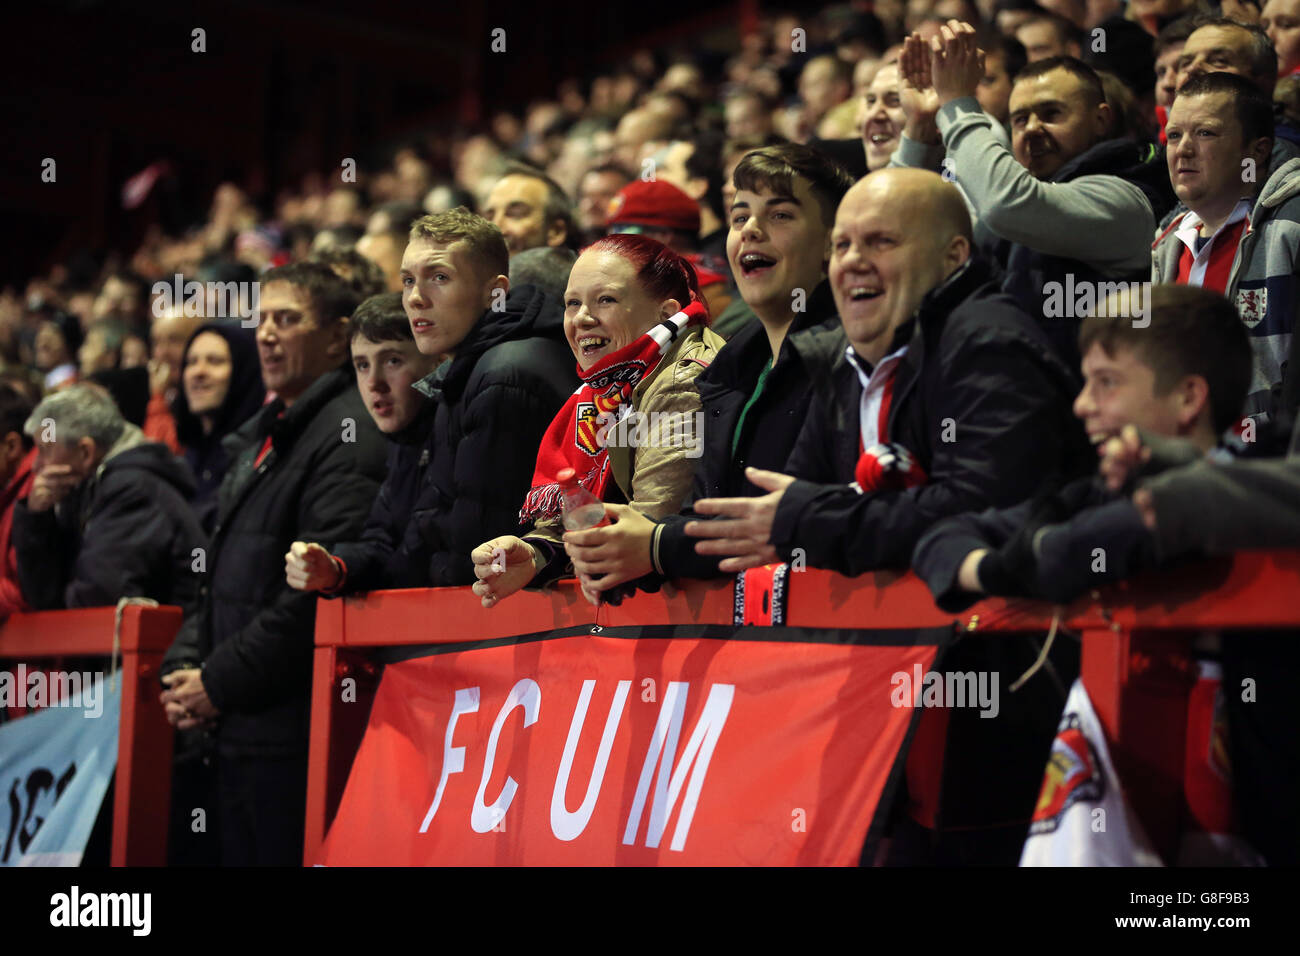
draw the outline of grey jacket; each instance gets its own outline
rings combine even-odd
[[[1155,218],[1150,202],[1139,187],[1115,175],[1087,175],[1062,183],[1040,181],[1022,166],[993,128],[993,121],[972,96],[953,100],[939,110],[937,118],[950,171],[976,213],[977,225],[999,237],[1049,255],[1078,260],[1108,276],[1147,270]],[[905,137],[895,155],[900,164],[926,167],[934,155]]]
[[[1275,171],[1261,187],[1233,260],[1226,292],[1250,332],[1255,364],[1244,414],[1274,413],[1272,390],[1281,383],[1300,302],[1300,282],[1297,278],[1297,268],[1300,264],[1300,159],[1291,159]],[[1168,284],[1177,280],[1179,262],[1185,246],[1175,233],[1187,215],[1186,211],[1175,218],[1153,245],[1152,282]]]
[[[1213,554],[1226,553],[1241,549],[1300,548],[1300,423],[1298,419],[1286,458],[1243,460],[1222,464],[1205,459],[1166,471],[1141,483],[1152,495],[1157,518],[1156,545],[1162,560],[1195,551]]]

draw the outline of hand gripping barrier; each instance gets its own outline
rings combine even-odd
[[[1194,634],[1207,630],[1300,628],[1300,606],[1295,599],[1300,578],[1300,551],[1251,552],[1148,574],[1095,592],[1063,609],[1037,602],[990,599],[955,617],[937,610],[923,581],[909,573],[878,572],[851,579],[814,569],[790,574],[786,625],[813,628],[920,628],[950,626],[989,635],[1048,631],[1053,623],[1082,637],[1082,677],[1103,726],[1129,800],[1156,848],[1168,859],[1177,841],[1182,801],[1185,721],[1188,695],[1197,675],[1189,652]],[[372,657],[377,648],[486,641],[593,623],[593,609],[568,581],[552,592],[521,592],[485,611],[468,587],[403,591],[380,591],[342,601],[320,600],[317,614],[304,861],[313,862],[336,811],[364,729],[381,670]],[[619,606],[601,608],[602,626],[733,624],[733,582],[728,581],[695,582],[629,598]],[[348,677],[356,698],[344,704],[340,689]]]
[[[112,826],[111,861],[112,866],[160,866],[166,863],[173,735],[158,698],[162,689],[157,678],[162,658],[179,628],[183,616],[180,607],[145,607],[129,605],[123,609],[119,641],[120,668],[117,674],[122,693]],[[49,611],[11,615],[0,627],[0,662],[46,661],[53,657],[102,656],[106,672],[114,652],[115,607]]]

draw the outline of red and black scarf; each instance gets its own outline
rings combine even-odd
[[[610,475],[608,451],[603,442],[603,426],[618,420],[621,407],[629,404],[635,387],[653,372],[663,355],[688,325],[705,322],[708,314],[703,303],[691,303],[682,311],[656,326],[633,342],[607,357],[585,372],[579,366],[578,373],[583,383],[561,409],[543,437],[531,486],[520,513],[520,523],[527,524],[560,515],[560,498],[557,474],[565,468],[573,468],[582,486],[603,500]]]

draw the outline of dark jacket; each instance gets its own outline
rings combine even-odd
[[[801,479],[786,488],[775,517],[771,541],[785,561],[799,548],[808,565],[854,575],[881,568],[905,568],[922,533],[941,518],[994,505],[1009,506],[1084,472],[1096,460],[1071,409],[1078,377],[1056,356],[1041,329],[1006,295],[997,291],[988,265],[973,259],[924,297],[916,315],[897,331],[890,353],[908,344],[895,376],[887,426],[888,440],[905,446],[929,477],[927,484],[904,491],[861,494],[850,486],[859,457],[859,378],[845,355],[844,333],[816,332],[807,346],[816,387],[806,423],[785,470]]]
[[[13,537],[23,595],[33,610],[115,605],[121,597],[146,597],[190,610],[197,599],[207,538],[187,502],[194,485],[187,467],[162,444],[143,441],[138,428],[130,424],[98,469],[55,509],[31,513],[23,499],[14,506]]]
[[[960,567],[968,554],[982,548],[990,550],[980,564],[978,575],[985,594],[1031,598],[1064,604],[1105,583],[1124,578],[1155,564],[1154,542],[1128,498],[1108,492],[1098,477],[1081,477],[1057,491],[1008,508],[966,513],[942,521],[926,532],[918,543],[913,558],[913,568],[930,587],[938,607],[947,612],[961,612],[983,596],[961,590],[956,584]]]
[[[428,439],[432,429],[436,405],[426,400],[415,420],[400,432],[388,437],[387,475],[374,502],[359,540],[340,544],[332,554],[345,565],[345,578],[336,594],[384,588],[424,587],[428,570],[429,550],[411,517],[426,479],[430,455]]]
[[[323,374],[288,410],[278,398],[226,439],[231,463],[219,492],[218,513],[197,612],[188,616],[164,660],[162,672],[203,663],[203,683],[214,706],[222,713],[217,742],[224,751],[280,755],[304,752],[307,745],[316,593],[291,590],[285,581],[284,556],[295,540],[316,541],[331,549],[341,541],[354,540],[360,533],[384,474],[384,441],[365,408],[350,367]],[[261,464],[255,464],[268,435],[272,444]]]
[[[1009,506],[1083,472],[1096,461],[1071,407],[1078,381],[1054,351],[1042,329],[992,281],[991,267],[974,259],[924,298],[915,316],[900,328],[887,352],[908,346],[896,370],[886,431],[888,440],[906,447],[929,478],[925,485],[907,490],[861,494],[846,484],[853,479],[860,448],[860,383],[854,367],[844,356],[846,339],[820,334],[821,354],[835,361],[828,373],[815,373],[816,394],[787,470],[801,478],[785,490],[773,525],[772,540],[783,560],[802,548],[807,564],[853,575],[874,569],[906,567],[919,536],[943,517],[993,505]],[[1041,784],[1043,764],[1064,702],[1063,690],[1077,671],[1077,649],[1058,640],[1043,671],[1013,695],[1004,690],[1033,664],[1039,648],[1030,638],[987,639],[977,635],[946,646],[931,670],[990,673],[1002,688],[998,717],[985,720],[973,707],[925,711],[908,763],[909,797],[933,808],[938,830],[1011,824],[1009,841],[1018,846]]]
[[[564,338],[562,306],[532,285],[512,287],[502,312],[487,311],[465,338],[453,358],[415,385],[436,403],[433,427],[428,441],[429,463],[411,520],[429,552],[427,587],[473,584],[472,549],[495,536],[525,533],[518,512],[531,484],[541,438],[560,408],[577,387],[576,362]]]
[[[683,528],[689,520],[708,520],[694,513],[693,502],[702,498],[752,496],[766,493],[745,478],[745,467],[782,472],[806,418],[812,383],[799,345],[806,330],[838,329],[839,323],[829,283],[823,280],[814,290],[803,313],[797,313],[759,395],[746,414],[734,455],[733,442],[742,411],[752,396],[762,370],[772,356],[765,327],[756,317],[733,337],[696,381],[702,404],[703,432],[693,485],[681,513],[665,518],[651,545],[655,568],[666,579],[719,577],[718,565],[722,558],[696,554],[695,545],[700,539],[687,536]]]
[[[231,355],[231,378],[225,399],[213,417],[214,423],[210,433],[205,434],[200,419],[190,410],[183,386],[179,388],[173,404],[173,414],[177,423],[177,437],[195,479],[195,489],[192,504],[205,530],[211,532],[216,520],[217,493],[230,461],[221,441],[256,413],[264,404],[265,395],[254,332],[235,321],[207,322],[197,328],[187,343],[184,354],[188,358],[189,350],[197,336],[206,332],[218,334],[227,342]]]
[[[1028,314],[1040,323],[1070,369],[1078,368],[1080,358],[1076,344],[1081,317],[1049,317],[1045,315],[1044,301],[1049,283],[1067,284],[1066,275],[1072,275],[1074,284],[1127,281],[1150,281],[1149,268],[1127,274],[1105,274],[1078,260],[1044,254],[1024,245],[1002,242],[996,252],[1005,269],[1004,290],[1016,298]],[[1169,180],[1164,153],[1147,144],[1136,144],[1128,140],[1103,140],[1061,167],[1049,182],[1065,183],[1082,177],[1103,174],[1114,175],[1138,187],[1151,205],[1155,221],[1159,222],[1176,201]]]

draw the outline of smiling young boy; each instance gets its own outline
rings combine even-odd
[[[1246,330],[1227,301],[1214,292],[1190,286],[1156,286],[1150,290],[1149,327],[1135,327],[1127,307],[1107,308],[1108,317],[1094,316],[1083,321],[1079,338],[1085,384],[1073,408],[1097,448],[1131,424],[1153,435],[1184,438],[1206,454],[1214,449],[1220,435],[1239,420],[1251,373],[1251,349]],[[1103,581],[1125,577],[1153,561],[1144,527],[1134,517],[1134,504],[1108,490],[1097,475],[1067,484],[1060,492],[1007,509],[964,514],[938,523],[917,542],[912,567],[928,584],[940,609],[960,611],[985,594],[1034,597],[1064,603]],[[1098,547],[1105,552],[1105,563],[1095,561]]]
[[[433,370],[441,357],[418,351],[402,302],[402,293],[392,292],[366,298],[353,314],[351,353],[360,395],[376,425],[390,443],[386,476],[359,540],[338,545],[332,552],[315,542],[296,541],[286,555],[286,581],[293,589],[334,593],[417,585],[425,572],[423,547],[409,520],[422,486],[429,455],[424,447],[432,426],[432,405],[413,385]]]

